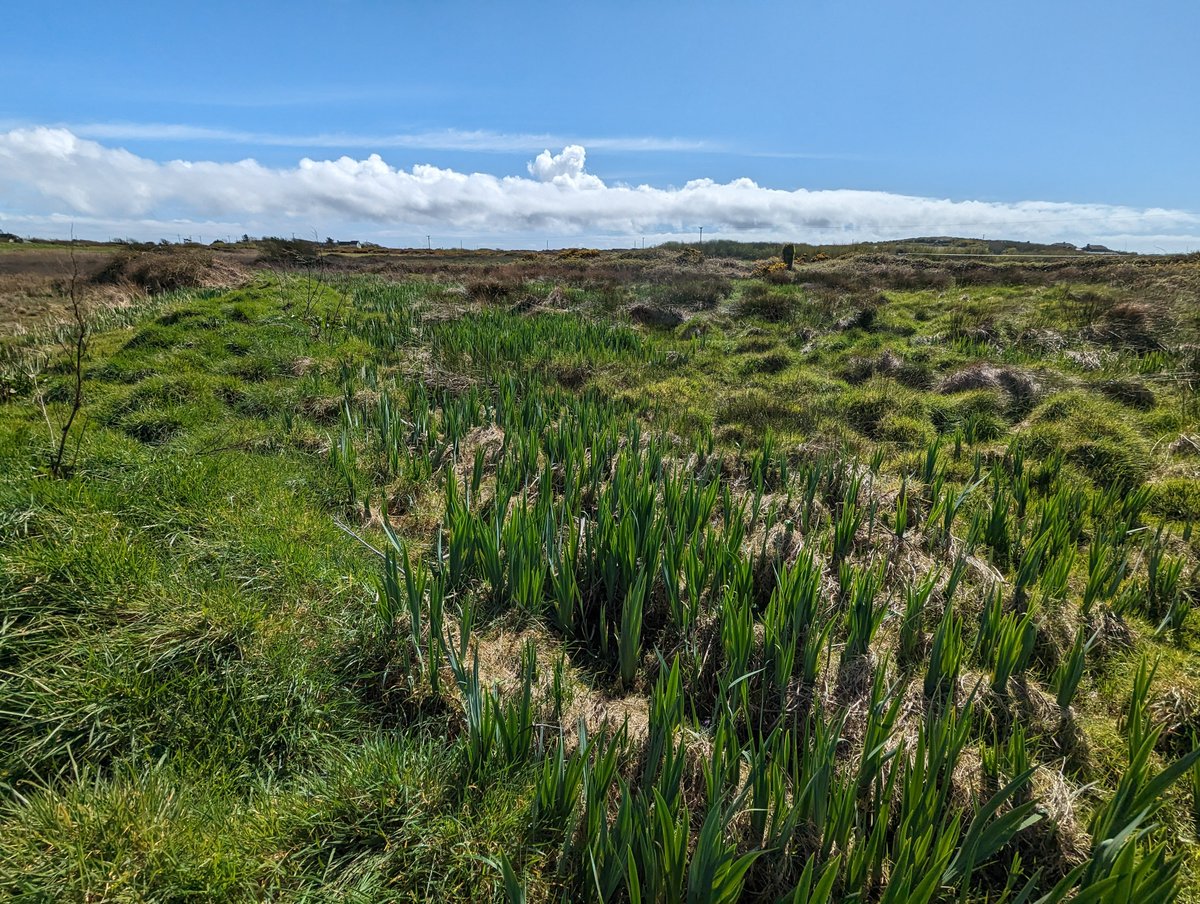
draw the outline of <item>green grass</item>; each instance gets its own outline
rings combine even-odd
[[[435,283],[359,278],[319,285],[260,277],[240,290],[177,293],[96,325],[85,376],[85,425],[72,439],[66,480],[44,474],[69,375],[51,345],[29,337],[5,349],[19,393],[0,412],[0,893],[21,900],[513,900],[519,887],[530,900],[775,900],[819,885],[835,900],[1002,901],[1003,874],[1037,895],[1125,882],[1150,903],[1154,881],[1200,901],[1187,782],[1158,787],[1153,776],[1190,750],[1187,700],[1199,700],[1195,473],[1170,442],[1197,429],[1200,413],[1174,353],[1104,349],[1087,327],[1110,297],[1084,287],[997,286],[850,294],[741,282],[731,297],[694,315],[708,326],[698,338],[629,326],[611,289],[570,285],[573,311],[523,311],[495,301],[468,305]],[[1126,404],[1061,354],[1065,348],[1104,357],[1107,380],[1159,375],[1153,407]],[[1143,809],[1166,828],[1122,835]],[[1002,381],[963,388],[961,373],[983,369]],[[38,382],[18,382],[19,362],[41,360]],[[1148,688],[1140,663],[1160,663]]]

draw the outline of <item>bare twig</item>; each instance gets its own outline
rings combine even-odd
[[[74,232],[72,227],[70,247],[71,277],[69,285],[69,294],[74,324],[74,332],[71,364],[73,372],[74,384],[71,410],[61,429],[57,449],[51,461],[51,475],[57,478],[62,476],[62,465],[71,428],[83,405],[83,361],[87,346],[87,325],[85,319],[78,286],[79,271],[75,248]]]

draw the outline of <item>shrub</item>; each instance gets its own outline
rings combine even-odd
[[[95,283],[132,286],[149,293],[156,293],[188,288],[222,288],[237,285],[245,279],[245,275],[239,268],[225,261],[218,261],[214,253],[206,249],[169,247],[150,250],[122,250],[93,279]]]
[[[787,266],[785,262],[778,258],[770,258],[770,259],[758,262],[755,266],[752,272],[753,276],[760,278],[765,278],[773,274],[786,272]]]
[[[317,265],[320,260],[320,249],[317,243],[312,241],[271,237],[265,237],[259,241],[259,262],[278,265],[300,267],[309,267]]]

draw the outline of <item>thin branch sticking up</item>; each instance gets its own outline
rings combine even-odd
[[[78,286],[79,269],[76,255],[74,234],[72,229],[70,246],[71,276],[69,286],[69,295],[74,325],[74,333],[71,351],[72,357],[71,361],[74,383],[71,410],[61,430],[57,448],[51,462],[51,475],[56,478],[61,477],[63,473],[63,461],[71,428],[83,405],[83,361],[87,347],[88,331]]]

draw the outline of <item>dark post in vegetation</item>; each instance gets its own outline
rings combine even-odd
[[[78,264],[75,252],[73,231],[70,246],[71,275],[69,286],[69,296],[72,312],[74,332],[70,338],[71,363],[74,384],[71,409],[66,421],[62,426],[57,448],[51,462],[51,475],[56,478],[62,477],[62,464],[71,427],[83,405],[83,369],[82,364],[87,345],[87,328],[79,295],[78,284]]]
[[[792,271],[795,257],[795,245],[790,243],[783,246],[781,257],[788,271]]]

